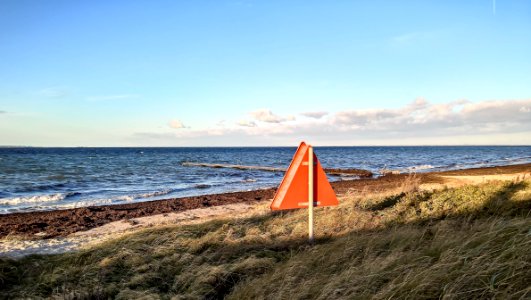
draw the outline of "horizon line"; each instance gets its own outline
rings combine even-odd
[[[0,148],[283,148],[296,147],[299,145],[288,145],[266,146],[245,146],[241,145],[225,146],[197,146],[192,145],[188,146],[42,146],[20,145],[0,145]],[[386,147],[476,147],[480,146],[501,147],[530,147],[531,144],[429,144],[407,145],[402,145],[399,144],[395,145],[319,145],[313,147]]]

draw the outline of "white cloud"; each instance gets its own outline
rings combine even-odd
[[[287,121],[291,121],[295,120],[295,117],[293,116],[282,117],[274,114],[270,111],[272,110],[265,109],[261,109],[249,113],[255,120],[268,123],[279,123]]]
[[[383,131],[396,132],[403,132],[403,134],[411,134],[429,131],[437,134],[446,133],[453,130],[461,131],[472,130],[479,130],[488,127],[497,132],[501,132],[510,127],[525,129],[531,127],[531,118],[527,115],[520,112],[521,107],[526,107],[531,104],[531,100],[489,101],[474,103],[462,100],[446,103],[433,104],[417,101],[400,109],[381,109],[348,111],[336,113],[331,122],[339,128],[348,128],[360,130],[379,132]]]
[[[245,120],[241,120],[237,122],[237,125],[244,127],[255,127],[257,126],[256,122],[252,121]]]
[[[531,99],[517,100],[471,102],[464,100],[441,103],[432,103],[420,98],[399,108],[382,109],[347,110],[325,115],[320,118],[304,118],[291,122],[281,122],[274,117],[281,118],[267,111],[262,114],[256,114],[257,120],[243,120],[222,126],[216,125],[210,128],[189,130],[180,130],[169,133],[140,133],[145,137],[149,136],[153,142],[183,145],[247,145],[286,145],[295,144],[302,140],[306,140],[323,145],[365,145],[376,144],[380,145],[413,144],[461,144],[465,143],[498,144],[520,144],[531,143],[531,114],[527,111],[531,106]],[[175,128],[185,128],[180,121]]]
[[[531,107],[531,99],[526,100],[510,101],[488,101],[476,103],[469,103],[464,105],[462,111],[461,110],[463,120],[467,122],[476,124],[487,123],[504,123],[508,122],[529,123],[531,122],[531,116],[521,111],[522,107]]]
[[[89,101],[105,101],[122,100],[126,100],[138,98],[140,97],[140,95],[134,94],[119,94],[117,95],[112,95],[94,96],[90,96],[86,98]]]
[[[169,127],[175,129],[179,129],[188,128],[179,120],[173,119],[175,120],[171,120],[168,124]]]
[[[318,111],[314,112],[304,112],[299,114],[302,115],[306,117],[317,119],[319,119],[323,117],[328,114],[328,112],[322,111]]]

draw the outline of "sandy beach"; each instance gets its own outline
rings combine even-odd
[[[262,189],[253,191],[219,194],[118,205],[91,207],[64,210],[8,214],[0,216],[0,256],[19,257],[31,254],[46,254],[61,253],[75,250],[121,236],[145,228],[157,226],[198,223],[216,218],[233,217],[244,217],[250,213],[255,214],[269,213],[268,205],[276,189]],[[404,187],[404,183],[410,182],[413,178],[418,184],[420,189],[434,189],[495,181],[520,179],[531,176],[531,164],[469,169],[453,171],[412,174],[394,174],[372,179],[348,180],[331,183],[339,198],[346,194],[380,193],[393,192]]]

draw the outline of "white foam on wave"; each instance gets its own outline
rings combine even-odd
[[[170,189],[165,189],[167,190],[158,191],[143,193],[134,194],[121,196],[111,199],[111,200],[118,201],[132,201],[137,199],[141,199],[155,197],[162,196],[170,193],[173,191]]]
[[[0,199],[0,206],[3,204],[7,206],[7,208],[0,208],[0,214],[21,212],[38,211],[79,208],[93,206],[98,206],[116,204],[123,202],[133,201],[139,199],[161,196],[171,193],[172,189],[152,192],[135,194],[133,195],[127,195],[102,199],[90,199],[72,202],[51,203],[47,205],[46,202],[36,203],[25,202],[13,203],[15,202],[7,203],[1,202],[4,199]]]
[[[167,189],[165,190],[152,192],[141,194],[138,196],[141,198],[146,198],[159,196],[168,194],[172,192],[172,190],[171,189]]]
[[[52,210],[53,209],[61,209],[76,208],[80,207],[97,206],[116,203],[115,202],[115,200],[109,199],[98,199],[94,200],[89,200],[79,201],[68,203],[60,204],[56,206],[53,206]]]
[[[118,202],[125,202],[154,197],[162,196],[171,193],[171,189],[165,190],[113,197],[102,199],[90,199],[72,202],[60,202],[74,193],[58,193],[45,195],[25,196],[9,198],[0,198],[0,206],[4,206],[6,208],[0,209],[0,213],[7,213],[29,211],[37,211],[63,209],[114,204]]]
[[[47,205],[44,203],[36,205],[28,206],[11,207],[0,209],[0,214],[9,213],[37,211],[43,211],[63,209],[81,208],[82,207],[97,206],[113,204],[117,201],[116,200],[108,199],[91,199],[93,200],[88,200],[72,202],[64,202],[56,204]]]
[[[119,196],[115,198],[113,198],[113,201],[119,201],[117,202],[124,201],[133,201],[134,199],[138,199],[133,195],[125,195],[123,196]]]
[[[6,206],[10,206],[23,204],[28,203],[55,202],[63,200],[67,197],[67,194],[59,193],[43,195],[26,196],[20,197],[6,198],[0,199],[0,205]]]

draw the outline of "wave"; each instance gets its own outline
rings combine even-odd
[[[50,175],[45,178],[48,180],[62,180],[66,179],[66,176],[62,174],[58,174],[54,175]]]
[[[492,161],[495,163],[499,162],[508,163],[506,162],[513,163],[527,162],[531,161],[531,156],[525,156],[521,157],[506,157],[502,159]]]
[[[221,168],[228,168],[242,170],[256,170],[272,172],[284,172],[287,170],[285,168],[281,168],[264,166],[251,166],[247,165],[225,164],[202,163],[188,162],[183,162],[181,166],[196,167]],[[335,175],[356,176],[363,177],[372,177],[372,172],[366,170],[358,169],[343,169],[326,168],[322,169],[328,174]]]
[[[71,197],[81,195],[79,192],[70,192],[66,193],[57,193],[41,195],[35,195],[6,198],[0,198],[0,206],[19,206],[21,205],[26,206],[31,205],[31,207],[39,207],[39,203],[59,202]],[[142,199],[161,196],[174,192],[172,189],[127,195],[105,198],[107,199],[94,199],[77,201],[74,203],[59,205],[53,205],[54,208],[65,207],[77,207],[76,205],[82,206],[93,205],[100,205],[97,203],[108,204],[124,201],[132,201],[138,199]]]
[[[243,170],[256,170],[274,172],[285,172],[285,168],[281,168],[262,166],[250,166],[246,165],[228,164],[222,164],[206,163],[184,162],[183,161],[182,166],[195,167],[221,168],[227,168]]]
[[[116,203],[116,201],[111,199],[99,199],[95,200],[89,200],[79,201],[67,203],[62,203],[55,205],[41,205],[29,207],[19,207],[4,209],[4,211],[12,212],[23,211],[44,211],[48,210],[67,209],[84,207],[95,206],[107,205]]]
[[[151,192],[140,194],[138,194],[139,198],[146,198],[160,196],[168,194],[173,192],[175,190],[171,189],[166,189],[164,190]]]
[[[524,156],[522,157],[507,157],[499,159],[487,160],[473,162],[463,163],[457,164],[457,163],[442,167],[439,167],[440,169],[445,170],[466,169],[467,168],[490,167],[507,165],[511,165],[523,163],[531,163],[531,156]]]
[[[57,183],[53,184],[48,184],[36,185],[26,186],[19,188],[14,189],[13,191],[16,192],[26,192],[26,193],[30,192],[47,191],[61,189],[65,187],[66,187],[66,183]]]
[[[252,179],[248,178],[250,179],[245,179],[234,181],[229,181],[221,183],[215,184],[198,184],[194,185],[192,189],[205,189],[222,186],[237,184],[246,183],[252,183],[257,181],[256,179]]]
[[[119,197],[112,198],[109,200],[120,201],[130,201],[138,199],[150,198],[155,197],[162,196],[173,192],[176,190],[171,189],[168,189],[164,190],[151,192],[134,194],[129,195],[117,196]]]
[[[209,184],[196,184],[194,187],[194,188],[199,189],[207,189],[213,186]]]
[[[7,206],[6,208],[0,209],[0,213],[8,213],[30,211],[39,211],[63,209],[77,208],[81,207],[96,206],[115,204],[118,202],[131,201],[135,200],[161,196],[174,192],[174,190],[168,189],[166,190],[158,191],[113,197],[101,199],[89,199],[72,202],[61,202],[69,197],[82,194],[77,192],[65,193],[60,193],[45,195],[41,195],[20,197],[0,199],[0,206]]]
[[[39,195],[27,196],[8,198],[0,199],[0,205],[6,206],[10,206],[23,204],[28,203],[56,202],[61,201],[69,197],[74,196],[80,194],[74,192],[72,193],[59,193],[43,195]]]
[[[499,159],[470,162],[454,163],[442,166],[435,166],[428,164],[421,165],[408,167],[397,170],[401,173],[407,173],[419,171],[427,171],[425,170],[439,171],[454,170],[471,168],[486,167],[490,167],[504,165],[509,165],[523,163],[527,163],[531,162],[531,156],[524,156],[522,157],[506,157]]]

